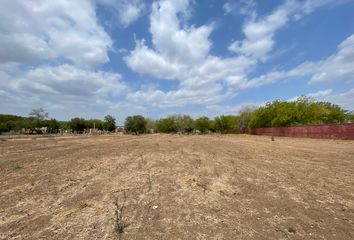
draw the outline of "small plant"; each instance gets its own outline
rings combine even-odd
[[[295,234],[296,232],[296,230],[292,227],[290,227],[286,230],[290,233],[291,233]]]
[[[274,141],[274,136],[271,136],[271,140]]]
[[[126,199],[126,195],[124,190],[124,200],[122,204],[119,204],[117,199],[115,203],[116,208],[115,213],[116,218],[115,225],[115,229],[119,236],[120,239],[121,234],[125,233],[124,232],[124,229],[129,225],[123,222],[123,210],[125,203]]]
[[[16,164],[13,168],[14,170],[18,170],[22,168],[20,165]]]

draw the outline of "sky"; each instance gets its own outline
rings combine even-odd
[[[32,109],[42,107],[48,112],[50,117],[62,120],[78,117],[103,119],[105,115],[110,114],[116,117],[118,123],[123,123],[126,116],[139,114],[155,119],[178,113],[188,114],[195,118],[201,116],[213,117],[223,114],[237,114],[244,106],[259,106],[274,100],[293,100],[302,95],[307,95],[319,101],[329,101],[349,110],[354,110],[354,0],[159,0],[153,1],[131,0],[25,0],[0,0],[0,113],[27,116]]]

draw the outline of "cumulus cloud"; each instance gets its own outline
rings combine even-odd
[[[31,93],[33,95],[43,96],[47,95],[55,98],[59,96],[61,100],[66,99],[81,99],[84,103],[88,98],[107,99],[111,96],[116,96],[122,93],[126,88],[125,84],[121,80],[121,75],[114,73],[99,71],[95,71],[78,68],[72,65],[64,64],[65,65],[53,66],[45,65],[26,71],[18,71],[14,77],[14,75],[10,75],[3,71],[0,71],[0,76],[2,79],[2,88],[15,92]]]
[[[354,109],[354,88],[352,88],[347,91],[341,92],[335,92],[331,89],[319,90],[319,91],[306,94],[306,96],[312,97],[313,98],[317,101],[324,101],[334,103],[338,105],[339,105],[346,110],[353,111]],[[291,101],[295,100],[300,96],[297,96],[290,99],[288,100]]]
[[[54,1],[34,0],[24,1],[16,0],[3,2],[0,11],[0,82],[1,112],[23,111],[40,106],[53,110],[64,109],[61,113],[66,117],[68,112],[75,114],[75,110],[80,108],[87,109],[111,104],[109,100],[119,97],[127,88],[120,74],[96,69],[109,61],[108,53],[113,42],[110,37],[99,24],[96,15],[96,2],[90,0],[76,1],[62,0]]]
[[[179,81],[178,89],[167,91],[157,90],[147,93],[143,91],[138,91],[129,95],[129,99],[145,100],[159,106],[166,106],[168,101],[171,105],[178,104],[205,104],[210,103],[208,97],[202,94],[213,89],[211,102],[221,101],[229,97],[235,96],[242,89],[258,87],[267,84],[273,83],[287,76],[287,72],[273,72],[248,80],[247,75],[257,66],[258,61],[266,61],[275,44],[274,37],[275,33],[290,21],[308,14],[326,3],[326,1],[303,1],[288,0],[268,15],[258,17],[255,8],[255,3],[243,1],[237,5],[247,17],[243,29],[245,36],[243,40],[233,42],[228,48],[237,55],[228,58],[215,56],[210,53],[212,43],[209,37],[215,26],[211,24],[198,26],[182,24],[182,17],[189,14],[188,9],[192,6],[189,0],[168,1],[162,0],[153,3],[150,19],[150,31],[152,38],[152,46],[148,46],[144,39],[136,41],[136,46],[125,58],[127,65],[133,70],[143,75],[147,75],[157,78]],[[235,7],[232,2],[227,2],[224,6],[225,13],[232,11]],[[192,92],[196,98],[188,97]]]
[[[116,11],[120,24],[124,27],[128,26],[135,21],[143,14],[145,7],[145,5],[142,0],[97,0],[97,2],[105,6],[112,8]]]
[[[338,47],[338,52],[325,60],[316,64],[317,66],[314,71],[315,73],[311,79],[309,83],[312,84],[324,82],[338,81],[343,80],[350,81],[354,81],[354,33],[341,43]]]
[[[226,76],[243,74],[248,68],[254,64],[254,61],[245,57],[221,58],[210,54],[210,50],[212,43],[209,38],[214,26],[213,24],[198,26],[186,26],[181,24],[180,16],[188,15],[188,9],[190,6],[190,2],[186,0],[181,0],[177,1],[165,1],[155,2],[152,7],[152,12],[150,18],[150,32],[152,36],[152,47],[148,47],[143,40],[138,40],[135,47],[125,59],[128,66],[133,70],[141,74],[145,74],[157,78],[175,80],[180,82],[179,88],[171,91],[165,92],[157,90],[152,93],[147,93],[139,91],[129,96],[130,99],[145,99],[149,102],[159,101],[159,103],[152,103],[161,106],[192,103],[198,104],[214,102],[225,98],[225,88],[222,81]]]
[[[94,4],[90,1],[71,1],[67,0],[49,1],[28,1],[15,0],[3,2],[0,11],[0,62],[3,63],[13,62],[29,64],[34,64],[46,60],[53,60],[61,58],[84,67],[94,67],[109,61],[107,52],[112,43],[111,39],[97,22]]]
[[[256,12],[249,10],[244,12],[251,13],[249,18],[243,26],[243,32],[246,37],[242,40],[238,40],[234,41],[229,45],[228,49],[233,52],[254,58],[261,61],[266,61],[270,52],[272,51],[275,45],[274,34],[279,30],[283,28],[292,20],[296,21],[309,14],[318,8],[332,2],[331,0],[307,0],[303,1],[287,0],[283,4],[276,8],[271,14],[263,16],[258,16]],[[254,5],[251,0],[251,6],[245,9],[253,9]]]
[[[313,62],[309,61],[303,63],[294,68],[289,70],[279,71],[275,71],[267,73],[255,78],[249,80],[241,86],[247,88],[250,87],[258,87],[267,84],[276,82],[283,79],[299,77],[307,77],[310,79],[308,83],[311,85],[316,84],[332,82],[354,82],[354,34],[353,34],[339,44],[337,52],[327,58],[317,62]]]
[[[256,14],[255,8],[256,6],[256,2],[253,0],[241,0],[237,1],[229,1],[223,4],[224,15],[227,15],[233,13],[237,13],[242,15],[251,16],[255,16]]]

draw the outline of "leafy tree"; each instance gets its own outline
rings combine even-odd
[[[48,134],[49,133],[58,133],[59,129],[60,129],[60,125],[58,121],[57,120],[52,118],[53,119],[48,120],[44,120],[42,123],[43,126],[47,127]]]
[[[116,127],[116,121],[115,123],[116,119],[111,115],[106,115],[104,119],[104,130],[111,132],[115,131]]]
[[[239,112],[240,121],[241,121],[240,125],[240,129],[241,133],[245,133],[245,131],[251,119],[252,115],[256,110],[257,108],[253,106],[244,106]]]
[[[6,124],[2,122],[0,122],[0,134],[4,132],[7,132],[8,130]]]
[[[195,120],[195,126],[198,131],[200,131],[200,133],[204,134],[208,132],[210,127],[210,121],[208,117],[204,116],[201,117]]]
[[[191,133],[194,129],[194,122],[192,118],[188,115],[175,115],[171,117],[174,119],[174,120],[176,127],[177,132],[182,133]]]
[[[157,128],[158,132],[163,133],[173,133],[177,132],[177,128],[174,117],[173,118],[172,116],[167,118],[161,119],[158,121],[157,122]]]
[[[352,123],[354,123],[354,111],[347,113],[347,122]]]
[[[29,118],[33,120],[36,127],[41,127],[41,122],[48,118],[49,114],[44,109],[40,108],[36,109],[33,109],[29,114]]]
[[[312,99],[305,96],[301,96],[295,101],[288,102],[286,101],[275,101],[266,104],[266,106],[260,108],[253,113],[248,125],[249,128],[276,127],[293,126],[298,125],[319,124],[342,123],[346,121],[347,117],[346,111],[342,109],[337,105],[326,102],[316,102]]]
[[[87,128],[85,119],[81,118],[73,118],[68,122],[68,126],[69,126],[71,130],[81,133],[82,132]]]
[[[104,122],[102,120],[96,119],[88,119],[90,120],[85,120],[85,129],[92,129],[94,128],[99,130],[103,130],[104,128]]]
[[[147,133],[153,133],[157,132],[157,122],[155,120],[151,119],[145,118],[146,122],[146,129]]]
[[[146,132],[146,125],[147,123],[144,117],[140,115],[137,115],[133,116],[128,116],[125,121],[124,126],[126,132],[131,133],[136,133],[134,134],[142,133]]]
[[[227,133],[239,133],[240,131],[240,119],[238,116],[226,115],[228,116],[222,115],[220,117],[216,117],[215,120],[215,129],[216,131],[224,134]]]

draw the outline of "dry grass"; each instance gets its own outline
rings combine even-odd
[[[0,145],[0,239],[282,239],[354,239],[354,141],[344,141],[278,138],[274,141],[268,137],[238,135],[190,136],[156,135],[138,136],[112,136],[39,138],[35,141],[28,139],[10,139]]]

